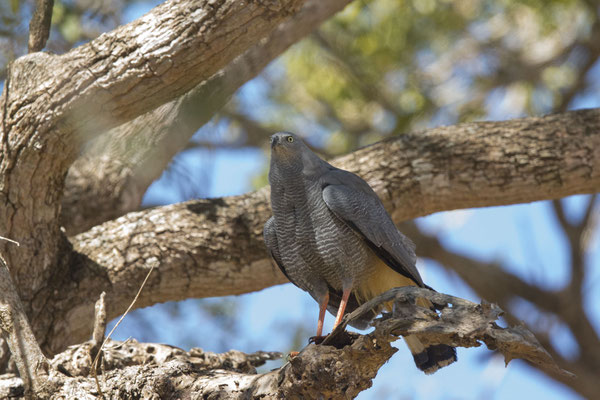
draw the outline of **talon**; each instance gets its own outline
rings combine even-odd
[[[328,335],[316,335],[318,336],[313,336],[309,338],[308,342],[309,344],[313,343],[317,345],[323,342]]]
[[[297,351],[290,351],[288,355],[289,358],[293,358],[297,356],[298,356],[299,352]]]

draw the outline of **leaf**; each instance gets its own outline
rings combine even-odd
[[[20,3],[19,0],[10,0],[11,11],[15,14],[17,14],[19,10]]]

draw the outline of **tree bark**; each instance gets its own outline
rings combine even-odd
[[[585,110],[541,117],[510,121],[465,124],[406,135],[370,146],[335,160],[333,164],[357,173],[367,179],[377,192],[396,222],[440,211],[469,207],[500,205],[562,197],[571,194],[595,192],[600,186],[600,110]],[[94,301],[101,291],[107,291],[109,300],[107,311],[110,319],[125,309],[136,288],[143,279],[151,265],[157,265],[159,273],[151,278],[137,305],[141,307],[160,302],[196,297],[206,297],[245,293],[285,282],[285,277],[269,262],[262,240],[262,226],[270,214],[268,187],[255,192],[235,197],[192,201],[129,214],[72,238],[75,250],[80,254],[70,266],[77,279],[71,283],[70,295],[59,300],[54,315],[54,332],[70,332],[66,335],[49,334],[49,346],[54,351],[87,338],[90,332]]]
[[[169,398],[176,392],[179,397],[227,399],[310,399],[314,398],[343,399],[353,398],[369,387],[378,370],[397,350],[389,344],[401,336],[418,335],[425,343],[478,348],[482,343],[504,355],[506,362],[516,358],[524,359],[545,369],[553,370],[569,379],[573,378],[569,372],[560,370],[531,333],[522,327],[500,328],[495,322],[503,312],[499,307],[487,303],[477,304],[458,298],[415,287],[404,287],[390,290],[365,304],[351,314],[345,316],[342,324],[320,345],[310,344],[283,366],[270,372],[257,375],[255,367],[263,364],[266,360],[279,358],[282,354],[270,352],[259,352],[248,355],[234,351],[219,355],[192,348],[189,352],[170,346],[132,341],[121,343],[112,341],[103,349],[104,361],[99,383],[100,391],[112,398],[129,398],[137,395],[146,398]],[[90,372],[92,360],[90,352],[94,342],[87,343],[72,347],[52,359],[52,380],[55,386],[47,392],[38,392],[39,399],[52,396],[82,397],[99,394]],[[365,335],[344,332],[345,325],[353,319],[387,301],[395,301],[394,312],[375,322],[375,331]],[[19,392],[19,381],[9,376],[0,380],[0,393]],[[440,310],[440,314],[416,305],[416,298],[428,298]]]
[[[282,53],[290,46],[315,29],[328,18],[348,4],[351,0],[308,0],[293,18],[285,21],[267,37],[252,47],[208,80],[204,81],[184,95],[106,133],[89,145],[84,156],[79,158],[71,167],[67,176],[61,219],[61,223],[70,235],[82,232],[101,223],[138,209],[147,187],[160,175],[176,153],[184,148],[193,134],[213,117],[239,87],[260,73],[271,61]]]
[[[26,310],[22,310],[11,300],[2,300],[20,315],[16,319],[2,307],[3,329],[11,335],[11,326],[26,326],[22,317],[26,311],[42,350],[53,354],[88,337],[92,326],[94,301],[102,290],[107,291],[107,316],[113,317],[125,309],[150,266],[158,268],[136,306],[183,298],[245,293],[286,281],[270,263],[262,246],[262,225],[269,215],[268,188],[238,197],[197,201],[128,214],[67,240],[59,222],[65,174],[90,139],[180,96],[228,65],[233,59],[299,10],[303,0],[244,3],[232,0],[169,1],[139,19],[60,56],[35,52],[11,63],[0,102],[0,235],[20,241],[19,249],[0,243],[0,252],[7,255],[11,275]],[[334,162],[339,166],[356,172],[369,180],[397,221],[449,209],[495,205],[557,198],[571,194],[596,192],[600,186],[600,110],[586,110],[536,118],[460,125],[407,135],[362,149]],[[291,370],[290,377],[331,366],[344,355],[318,353],[313,359],[327,363]],[[133,378],[150,370],[146,367],[113,373],[113,379]],[[371,339],[367,337],[356,349],[347,349],[349,359],[361,359]],[[19,353],[17,344],[11,343],[17,357],[42,360],[40,351]],[[69,390],[81,381],[52,376]],[[367,386],[374,366],[354,390]],[[175,363],[169,367],[170,374],[190,367]],[[174,375],[161,380],[171,390]],[[134,203],[139,202],[140,189],[135,188]],[[252,386],[258,382],[252,377],[245,382]],[[165,136],[155,143],[165,143]]]
[[[267,5],[257,2],[247,4],[232,0],[210,1],[183,0],[178,2],[167,1],[141,18],[61,55],[35,53],[19,58],[11,64],[2,97],[0,160],[0,203],[4,205],[0,214],[2,234],[24,244],[18,254],[11,248],[5,252],[17,286],[25,303],[29,304],[50,278],[67,273],[64,269],[56,275],[54,270],[59,263],[58,254],[66,245],[58,221],[65,174],[86,140],[102,131],[129,120],[181,95],[225,66],[237,56],[270,32],[283,20],[298,11],[303,0],[290,0]],[[37,303],[45,303],[43,296]]]
[[[565,324],[573,335],[580,348],[586,348],[575,356],[565,357],[560,344],[550,340],[550,334],[542,328],[532,325],[532,330],[560,367],[574,373],[577,377],[576,382],[553,370],[543,370],[551,379],[564,383],[585,397],[591,397],[597,386],[597,377],[600,373],[600,339],[583,306],[584,300],[580,297],[582,293],[575,296],[571,290],[571,286],[567,281],[562,288],[552,289],[539,287],[525,281],[497,263],[479,261],[451,251],[444,247],[436,237],[422,233],[414,223],[402,223],[401,230],[413,239],[421,256],[434,260],[439,263],[452,273],[457,275],[480,296],[497,303],[508,312],[518,315],[515,311],[521,299],[533,305],[547,317]],[[509,322],[516,323],[517,319],[509,314],[505,317]]]
[[[177,97],[227,65],[230,61],[273,30],[278,24],[298,11],[303,0],[289,0],[275,4],[256,2],[247,4],[232,0],[208,1],[183,0],[166,2],[139,19],[104,35],[63,55],[33,53],[15,60],[10,66],[0,101],[0,234],[22,243],[18,250],[0,242],[0,247],[11,266],[11,274],[43,348],[54,322],[54,304],[67,298],[64,288],[76,284],[77,259],[73,260],[71,247],[60,227],[59,220],[65,174],[87,140],[101,132],[144,113],[165,102]]]
[[[53,10],[54,0],[36,0],[36,5],[35,10],[30,22],[29,32],[28,49],[30,53],[42,50],[45,46],[48,39],[51,26],[52,8]]]
[[[252,45],[268,34],[285,19],[297,13],[304,0],[288,0],[275,3],[251,2],[247,3],[231,0],[206,1],[182,0],[165,2],[135,21],[122,26],[62,55],[39,54],[21,57],[14,62],[10,70],[31,71],[27,68],[36,68],[35,81],[24,74],[10,78],[19,85],[9,104],[9,117],[19,110],[23,113],[27,110],[37,111],[33,121],[48,121],[64,135],[75,134],[86,137],[95,136],[103,128],[108,129],[130,120],[182,95],[217,72]]]
[[[0,336],[5,338],[12,354],[23,382],[25,394],[30,395],[43,389],[46,383],[49,365],[48,361],[42,353],[30,326],[23,306],[10,276],[8,266],[0,254]]]

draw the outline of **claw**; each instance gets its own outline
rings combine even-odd
[[[316,336],[313,336],[308,339],[309,344],[313,343],[317,345],[323,342],[328,335],[320,335]]]

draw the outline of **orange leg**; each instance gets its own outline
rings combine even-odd
[[[322,336],[323,327],[325,315],[327,307],[329,300],[329,294],[327,293],[322,303],[320,303],[319,319],[318,320],[317,332],[316,336],[318,337]]]
[[[336,318],[333,328],[334,330],[341,321],[346,307],[351,290],[351,288],[349,288],[343,290],[342,300],[341,300]]]

